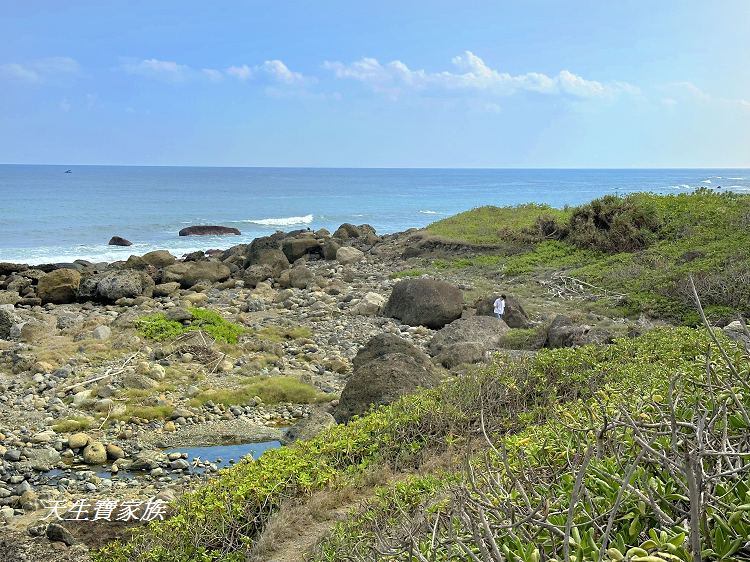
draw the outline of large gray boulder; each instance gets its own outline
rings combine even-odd
[[[349,223],[344,223],[334,232],[333,237],[342,240],[348,240],[355,239],[367,243],[373,243],[379,239],[374,228],[367,224],[356,226]]]
[[[82,278],[79,288],[79,298],[83,299],[100,300],[113,302],[123,298],[133,298],[141,296],[151,297],[155,283],[147,274],[141,271],[130,269],[125,269],[92,275]]]
[[[189,288],[201,281],[207,281],[212,283],[223,281],[229,278],[231,274],[230,268],[222,262],[216,261],[201,261],[197,262],[184,262],[176,263],[167,267],[163,271],[163,282],[178,282],[184,288]]]
[[[406,394],[412,393],[419,388],[428,388],[437,385],[441,378],[428,356],[409,342],[395,335],[384,333],[372,338],[353,360],[353,372],[343,391],[333,414],[337,422],[347,422],[354,416],[366,413],[372,405],[378,406],[391,403]]]
[[[14,313],[14,306],[10,304],[0,305],[0,339],[7,340],[11,340],[11,328],[18,323],[22,320]]]
[[[155,251],[149,252],[141,256],[142,261],[151,266],[158,268],[166,267],[175,263],[176,261],[176,257],[166,250],[157,250]]]
[[[548,328],[545,346],[549,348],[574,347],[591,344],[602,344],[609,343],[613,340],[617,333],[607,326],[607,322],[602,321],[593,326],[581,324],[577,324],[570,318],[564,315],[557,315]]]
[[[383,316],[399,319],[404,323],[413,326],[424,326],[435,329],[439,329],[462,316],[463,307],[463,296],[460,289],[448,283],[432,279],[407,279],[397,282],[382,312]]]
[[[466,363],[474,363],[482,361],[487,352],[501,348],[503,336],[509,329],[505,322],[494,317],[482,316],[473,316],[459,319],[449,324],[437,332],[429,344],[429,351],[440,363],[449,368]]]
[[[307,255],[312,254],[322,255],[322,249],[317,239],[311,236],[300,236],[302,237],[290,238],[285,239],[282,244],[282,251],[290,263],[292,263],[298,259]]]
[[[748,350],[750,350],[750,332],[747,327],[742,324],[739,320],[735,320],[722,329],[725,335],[729,338],[742,344]]]
[[[80,284],[81,280],[81,275],[78,271],[71,269],[59,269],[42,276],[39,280],[36,293],[43,303],[63,304],[75,302]]]
[[[520,301],[516,298],[510,295],[506,295],[506,305],[504,317],[503,319],[510,328],[528,328],[532,326],[524,309]],[[476,314],[480,316],[494,316],[494,303],[496,299],[500,297],[500,293],[495,293],[480,298],[475,302]]]
[[[281,249],[281,244],[283,239],[282,235],[273,235],[271,236],[257,238],[248,246],[241,248],[244,253],[244,260],[241,267],[247,268],[253,265],[267,265],[272,269],[274,277],[290,267],[290,261]]]
[[[211,235],[215,236],[230,235],[239,235],[242,233],[236,228],[217,225],[197,225],[195,226],[191,226],[181,229],[178,234],[180,236],[204,236]]]

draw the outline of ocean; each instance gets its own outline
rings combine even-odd
[[[508,206],[531,202],[545,203],[557,207],[580,204],[603,195],[648,191],[664,194],[687,192],[702,187],[750,193],[750,169],[557,170],[553,169],[343,169],[85,166],[31,165],[0,165],[0,260],[33,264],[61,262],[76,260],[115,261],[156,249],[167,249],[178,256],[191,251],[227,247],[281,230],[324,227],[332,231],[342,223],[371,224],[381,234],[423,226],[444,217],[482,205]],[[239,228],[243,235],[226,237],[177,237],[182,227],[199,224],[215,224]],[[109,239],[116,234],[134,242],[130,247],[107,246]]]

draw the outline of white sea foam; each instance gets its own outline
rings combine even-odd
[[[240,221],[241,222],[256,224],[266,226],[287,226],[309,224],[313,222],[314,216],[311,214],[301,216],[286,217],[274,218],[251,219]]]
[[[744,177],[729,177],[725,179],[736,181],[741,181],[745,179]]]
[[[434,215],[438,214],[438,212],[431,210],[420,210],[419,213],[421,214]]]
[[[711,184],[713,182],[709,179],[705,180],[704,179],[701,183],[707,184]]]

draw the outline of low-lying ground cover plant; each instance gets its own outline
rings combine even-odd
[[[238,388],[224,389],[211,389],[203,391],[191,400],[191,405],[196,406],[202,405],[209,401],[226,405],[245,405],[249,403],[256,397],[260,398],[264,403],[273,404],[285,402],[299,404],[307,404],[331,400],[331,396],[323,393],[310,384],[304,383],[293,377],[283,376],[255,376],[244,380]]]
[[[161,313],[142,317],[136,323],[136,327],[142,336],[155,341],[162,341],[171,340],[192,331],[202,331],[211,336],[217,341],[232,344],[237,343],[238,337],[246,332],[245,328],[237,324],[224,319],[218,312],[202,308],[192,308],[188,310],[192,316],[190,323],[186,324],[168,319]]]

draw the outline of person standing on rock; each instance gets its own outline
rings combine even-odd
[[[494,301],[494,310],[495,316],[499,319],[504,319],[505,310],[506,302],[505,304],[506,295],[502,294],[499,298]]]

